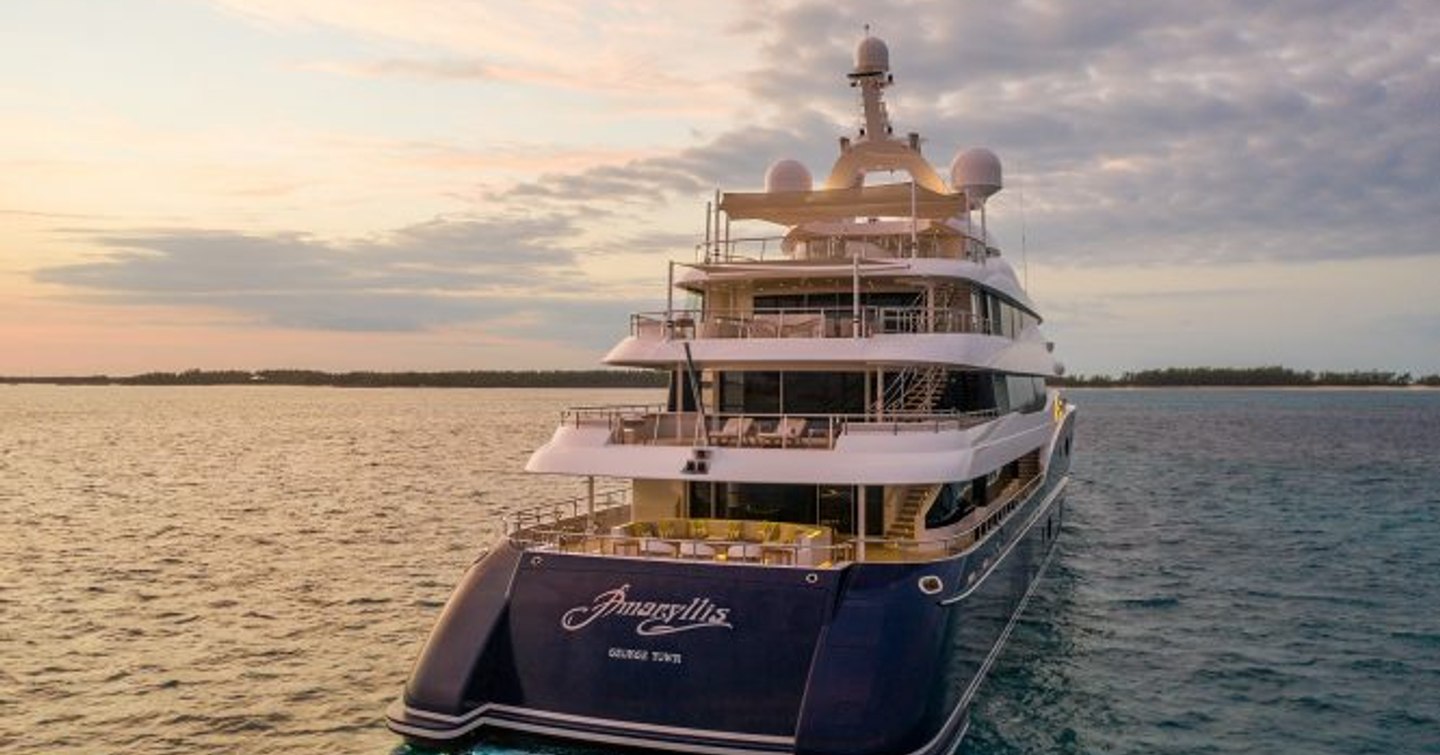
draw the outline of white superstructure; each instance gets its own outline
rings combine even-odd
[[[665,371],[670,387],[662,404],[573,408],[526,469],[588,478],[585,497],[516,510],[502,539],[471,566],[443,612],[400,699],[387,712],[390,728],[420,743],[455,742],[491,726],[604,744],[716,755],[943,755],[965,736],[971,703],[1053,555],[1062,526],[1075,410],[1044,384],[1058,370],[1035,307],[987,234],[986,200],[1003,187],[1001,164],[989,150],[965,150],[951,163],[948,182],[921,156],[919,135],[894,138],[882,95],[890,79],[888,48],[869,36],[860,43],[851,79],[861,96],[863,123],[818,189],[805,165],[781,159],[766,172],[763,192],[717,195],[695,261],[671,266],[666,307],[632,316],[629,334],[605,357],[608,365]],[[771,237],[737,238],[729,232],[735,219],[769,221],[783,230]]]
[[[1001,161],[987,148],[960,151],[950,163],[948,184],[922,156],[918,134],[895,138],[882,94],[892,82],[885,43],[868,36],[859,45],[851,81],[861,94],[863,124],[854,138],[841,138],[841,154],[818,190],[804,165],[782,158],[766,172],[763,192],[722,194],[715,203],[695,262],[671,267],[672,294],[665,310],[634,314],[630,334],[604,358],[612,366],[666,370],[672,377],[667,406],[576,409],[526,467],[533,472],[634,479],[635,518],[700,516],[694,503],[696,483],[883,487],[883,527],[864,520],[861,490],[845,496],[856,510],[847,524],[862,553],[867,533],[919,543],[950,538],[984,512],[949,521],[932,513],[935,505],[984,508],[981,500],[955,503],[945,497],[972,495],[971,481],[1039,474],[1065,410],[1043,381],[1060,370],[1040,329],[1039,312],[986,232],[985,202],[1003,187]],[[784,234],[762,238],[729,236],[731,220],[763,220],[785,227]],[[744,514],[743,490],[731,491],[724,512],[706,510],[709,516]],[[1028,458],[1026,474],[1015,467]]]

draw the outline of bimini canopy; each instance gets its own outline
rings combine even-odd
[[[814,221],[861,217],[912,217],[931,219],[943,219],[956,216],[965,210],[965,195],[941,193],[908,183],[801,192],[773,192],[725,193],[719,207],[735,220],[757,219],[792,226]]]

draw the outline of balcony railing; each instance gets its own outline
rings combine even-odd
[[[874,434],[931,433],[962,430],[982,424],[999,415],[995,410],[964,412],[897,412],[882,414],[814,414],[724,413],[705,416],[702,424],[700,413],[666,411],[659,404],[575,407],[562,412],[562,424],[578,427],[605,427],[610,431],[610,443],[626,445],[693,446],[718,446],[760,448],[833,449],[838,438],[845,434]]]
[[[957,554],[967,550],[986,538],[992,531],[1003,524],[1018,507],[1024,503],[1038,489],[1044,479],[1043,475],[1038,475],[1025,480],[1014,480],[997,495],[995,500],[982,510],[976,523],[971,527],[943,538],[929,539],[906,539],[867,537],[863,538],[867,560],[921,560]]]
[[[941,237],[922,235],[912,239],[910,233],[876,236],[828,236],[797,240],[788,254],[783,251],[784,236],[738,237],[697,244],[695,248],[696,257],[706,263],[751,262],[788,258],[818,260],[848,260],[854,257],[907,259],[922,258],[976,259],[999,256],[1000,252],[996,247],[987,247],[978,239],[967,237]]]
[[[585,532],[597,526],[608,526],[628,520],[630,511],[630,492],[624,488],[595,492],[593,499],[587,496],[552,501],[505,514],[502,519],[505,532],[512,537],[523,531],[536,528],[577,532]]]
[[[1040,486],[1044,477],[1013,481],[981,514],[977,522],[965,530],[942,539],[907,540],[875,537],[858,538],[829,531],[834,541],[747,539],[728,533],[718,537],[682,537],[627,534],[624,525],[631,522],[633,512],[627,491],[610,491],[591,498],[584,497],[538,506],[508,515],[505,519],[505,533],[512,543],[523,548],[545,548],[569,552],[657,559],[709,560],[719,562],[832,567],[858,559],[860,542],[864,541],[863,561],[923,561],[954,555],[974,547],[1008,519]]]
[[[925,307],[888,307],[866,306],[857,311],[847,307],[825,307],[739,311],[676,310],[669,312],[645,312],[632,315],[631,334],[638,338],[650,340],[710,338],[846,338],[890,334],[944,333],[993,333],[990,320],[967,311],[952,309],[929,309]]]

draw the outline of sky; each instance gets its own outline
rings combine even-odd
[[[1440,373],[1440,14],[1432,0],[987,2],[983,0],[581,1],[365,0],[8,0],[0,5],[0,375],[71,375],[192,369],[455,370],[591,368],[628,329],[628,313],[664,309],[667,260],[691,261],[704,232],[704,204],[716,190],[759,190],[768,164],[791,157],[823,177],[859,118],[855,95],[844,79],[866,24],[888,44],[896,83],[886,94],[896,133],[921,132],[925,154],[942,170],[960,148],[988,146],[1004,161],[1007,187],[990,202],[989,226],[1041,309],[1045,331],[1072,375],[1173,366],[1251,366]]]

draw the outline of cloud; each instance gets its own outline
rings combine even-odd
[[[421,92],[449,107],[451,93],[486,105],[525,104],[505,112],[547,122],[531,133],[486,117],[487,131],[473,129],[474,111],[444,109],[443,129],[423,110],[393,109],[426,124],[366,119],[365,137],[327,110],[324,146],[244,126],[220,140],[197,139],[166,161],[154,159],[184,134],[125,134],[126,171],[103,165],[104,176],[142,175],[158,164],[217,166],[188,183],[179,169],[146,181],[188,189],[126,213],[125,201],[163,195],[91,182],[116,214],[105,222],[321,230],[401,226],[387,233],[341,241],[310,234],[164,229],[83,233],[100,251],[89,261],[41,268],[33,277],[115,303],[221,307],[262,323],[294,328],[412,332],[473,323],[533,338],[612,340],[628,312],[657,305],[629,300],[632,266],[686,249],[701,233],[700,210],[713,189],[756,190],[770,161],[799,158],[821,182],[837,154],[836,137],[853,134],[859,110],[844,77],[865,22],[889,43],[896,84],[886,95],[897,132],[920,131],[929,160],[942,168],[959,147],[989,145],[1005,162],[1007,189],[996,197],[988,220],[1014,260],[1023,219],[1030,260],[1044,267],[1077,266],[1062,277],[1091,281],[1076,308],[1128,321],[1147,299],[1117,297],[1111,270],[1198,270],[1192,263],[1286,262],[1272,289],[1254,293],[1267,306],[1310,261],[1410,257],[1346,269],[1369,277],[1386,267],[1423,266],[1440,255],[1440,222],[1433,176],[1440,175],[1440,18],[1425,0],[1282,0],[1276,3],[1097,0],[1085,3],[879,0],[859,6],[816,0],[733,4],[539,2],[518,10],[453,0],[417,5],[403,0],[212,0],[305,46],[288,61],[330,58],[308,66],[346,75],[412,79],[397,87],[347,81],[345,90]],[[43,159],[82,154],[97,141],[89,129]],[[217,216],[205,204],[219,192],[249,192]],[[256,179],[216,154],[273,168]],[[457,203],[471,213],[405,224]],[[465,96],[446,82],[504,83]],[[70,207],[58,198],[6,213]],[[417,200],[441,181],[445,203]],[[43,146],[55,127],[46,120],[32,141]],[[384,165],[356,173],[361,154]],[[301,31],[324,29],[323,48]],[[370,126],[394,129],[378,140]]]
[[[746,80],[754,120],[677,152],[570,173],[552,173],[512,188],[501,198],[566,202],[636,202],[703,197],[710,187],[756,188],[768,162],[779,157],[799,157],[821,181],[835,155],[835,137],[853,130],[855,94],[842,81],[861,27],[869,19],[906,19],[875,28],[889,44],[896,85],[888,95],[897,131],[921,130],[930,160],[944,166],[959,147],[987,144],[1005,159],[1010,190],[996,197],[999,232],[1013,240],[1022,192],[1030,232],[1065,263],[1303,260],[1436,254],[1440,229],[1432,178],[1440,173],[1440,141],[1432,136],[1440,106],[1440,17],[1416,2],[1279,4],[1275,5],[1100,2],[1008,4],[903,1],[873,3],[860,10],[807,0],[769,11],[765,20],[736,28],[763,38],[762,59]]]
[[[792,115],[780,126],[758,125],[726,132],[699,145],[665,154],[631,160],[623,164],[598,166],[576,172],[548,172],[536,180],[518,183],[491,196],[500,201],[548,200],[563,204],[646,203],[681,198],[700,201],[717,186],[753,190],[763,185],[764,172],[774,160],[789,157],[809,164],[819,183],[829,170],[818,170],[831,161],[836,137],[835,124],[820,113],[811,111]],[[829,131],[827,138],[816,137]]]
[[[545,1],[505,6],[461,0],[437,0],[420,5],[404,0],[372,0],[363,4],[330,0],[210,0],[218,7],[276,31],[296,31],[316,27],[340,30],[370,43],[359,56],[302,63],[300,68],[365,77],[401,77],[448,81],[503,81],[589,92],[604,91],[638,96],[689,99],[731,95],[722,74],[706,64],[711,56],[695,54],[720,44],[739,52],[734,35],[718,36],[715,32],[734,11],[725,4],[674,3],[667,0],[630,0],[581,4]],[[364,56],[377,48],[392,53],[381,57]]]
[[[96,292],[91,297],[114,304],[210,307],[241,313],[262,324],[288,328],[357,331],[418,331],[453,325],[505,321],[508,335],[553,339],[599,347],[592,339],[603,330],[591,325],[597,313],[605,315],[610,335],[626,321],[621,314],[644,305],[604,296],[573,272],[575,227],[567,217],[555,215],[505,220],[442,218],[405,227],[376,237],[339,243],[298,234],[254,235],[221,230],[161,230],[100,236],[93,241],[106,251],[95,261],[42,268],[33,273],[34,280]]]
[[[317,61],[301,64],[299,69],[370,78],[390,76],[404,76],[431,79],[465,81],[499,79],[496,68],[492,64],[476,59],[453,58],[427,59],[385,58],[377,60],[355,61]]]

